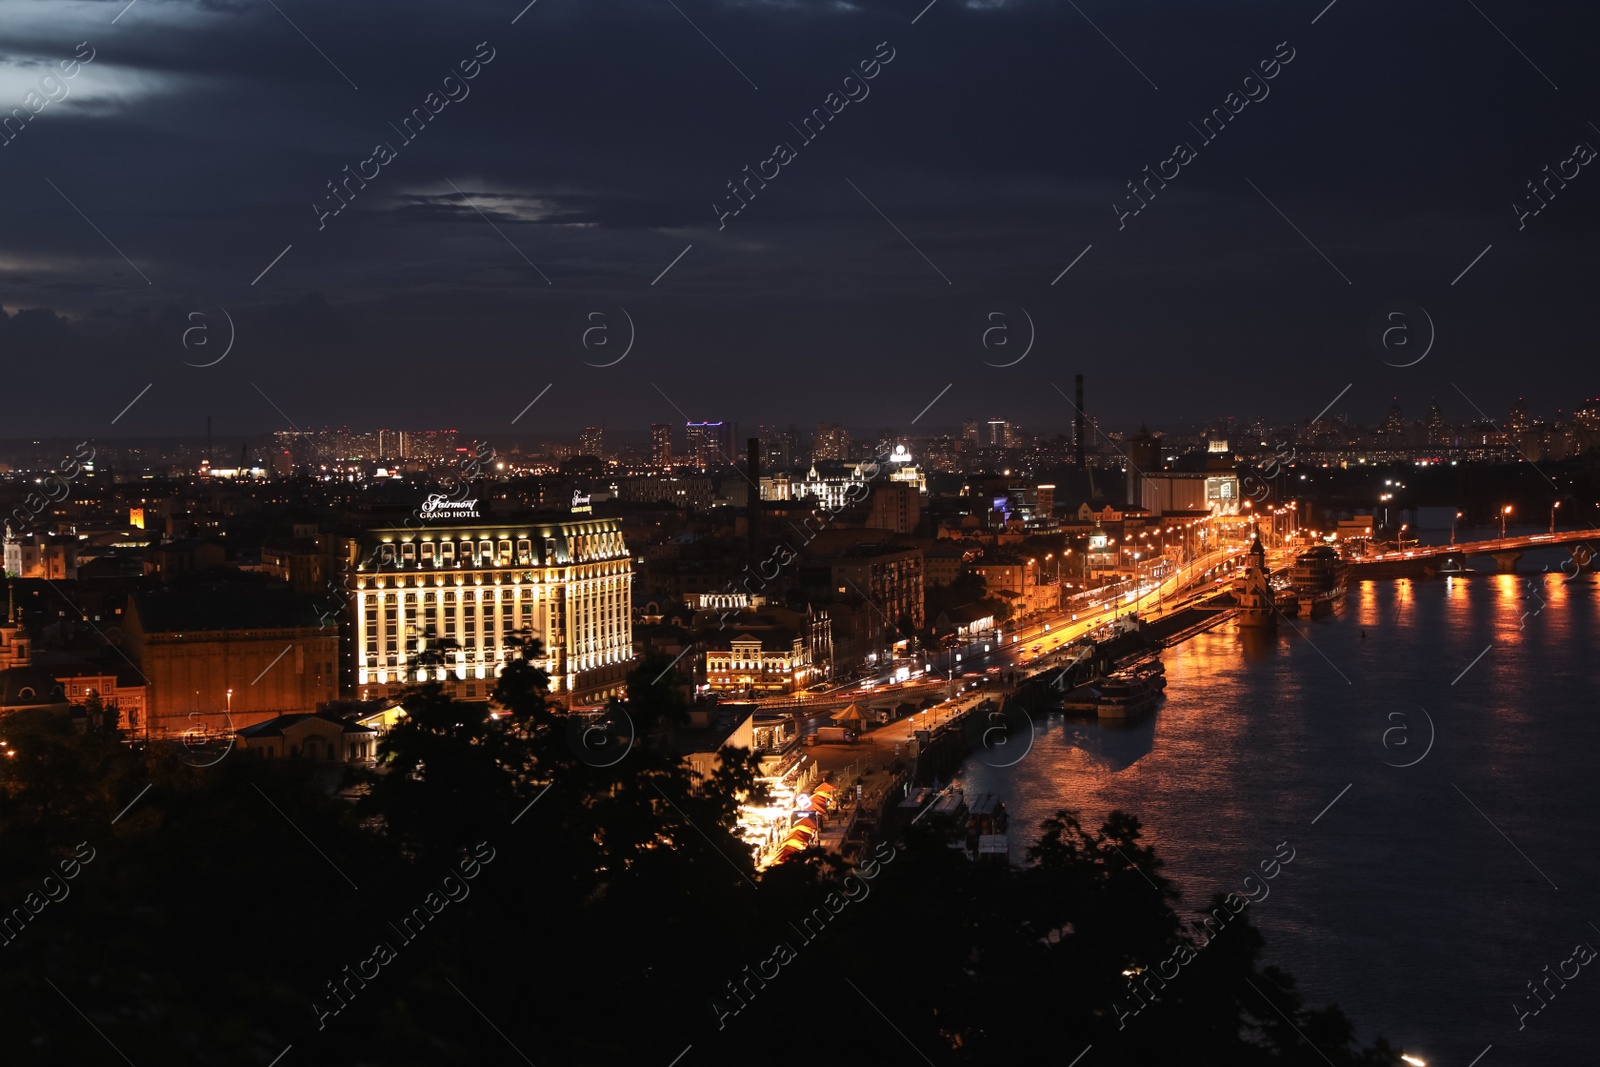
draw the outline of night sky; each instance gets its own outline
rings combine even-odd
[[[617,434],[687,418],[934,430],[1000,415],[1031,429],[1067,431],[1073,373],[1088,376],[1088,408],[1107,424],[1174,428],[1224,413],[1306,420],[1353,384],[1332,411],[1376,421],[1395,395],[1414,419],[1436,395],[1450,421],[1503,413],[1518,394],[1547,417],[1593,393],[1596,211],[1600,179],[1573,154],[1580,141],[1599,147],[1594,5],[1472,0],[1378,5],[1368,0],[1209,4],[1081,2],[578,0],[354,2],[0,1],[0,114],[19,108],[0,150],[0,345],[9,402],[1,434],[202,434],[208,413],[221,434],[338,425],[561,434],[603,420]],[[1427,310],[1438,338],[1419,364],[1427,327],[1408,311],[1411,348],[1374,348],[1372,321],[1401,299]],[[348,168],[371,178],[340,213],[327,185]],[[1127,182],[1178,171],[1136,216]],[[741,211],[728,186],[748,168],[770,178]],[[1525,185],[1564,168],[1541,212]],[[1215,108],[1229,120],[1210,141],[1196,128]],[[409,142],[397,127],[416,108],[429,119]],[[829,120],[809,141],[797,127],[816,108]]]

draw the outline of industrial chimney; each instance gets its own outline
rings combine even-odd
[[[1086,415],[1084,409],[1084,379],[1082,373],[1075,376],[1076,407],[1075,428],[1075,453],[1076,463],[1079,469],[1085,468]]]
[[[747,472],[750,484],[747,493],[747,538],[753,552],[759,544],[759,526],[761,502],[759,488],[761,479],[760,466],[761,443],[759,438],[751,437],[747,439]]]

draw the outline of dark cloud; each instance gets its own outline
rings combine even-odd
[[[1,4],[12,71],[0,84],[20,105],[32,62],[57,61],[85,39],[97,50],[68,99],[47,106],[1,154],[0,304],[38,309],[0,322],[0,355],[26,370],[34,398],[12,432],[95,432],[152,378],[157,384],[116,430],[165,433],[208,412],[240,433],[283,424],[252,382],[301,424],[503,426],[549,381],[562,401],[536,409],[553,431],[603,419],[618,430],[679,417],[652,382],[695,417],[904,426],[949,381],[962,383],[920,425],[1000,414],[1031,427],[1066,426],[1065,404],[1048,384],[1085,372],[1094,409],[1112,423],[1252,412],[1308,417],[1353,380],[1344,408],[1371,418],[1396,394],[1414,411],[1439,394],[1449,415],[1467,414],[1452,381],[1496,413],[1517,393],[1548,414],[1581,397],[1597,197],[1586,169],[1519,232],[1511,201],[1587,137],[1595,12],[1565,6],[1483,7],[1538,71],[1469,5],[1428,2],[1379,11],[1344,0],[1310,24],[1323,5],[974,3],[888,3],[554,3],[483,3],[364,5],[143,3],[110,24],[120,6]],[[1403,371],[1383,366],[1362,343],[1371,309],[1399,297],[1429,308],[1441,339],[1426,363]],[[1040,334],[1029,360],[1007,371],[986,367],[962,338],[995,300],[1028,307]],[[603,371],[585,365],[570,323],[588,306],[627,307],[640,339],[628,361]],[[1192,129],[1286,40],[1295,59],[1207,145]],[[895,57],[810,143],[793,129],[886,40]],[[1179,142],[1195,143],[1197,157],[1121,230],[1113,206]],[[198,371],[180,341],[197,311],[217,320],[231,313],[239,340],[224,364]],[[483,43],[494,57],[409,143],[394,129]],[[720,231],[731,181],[760,168],[781,142],[796,156]],[[321,230],[316,206],[381,143],[395,154]],[[1449,283],[1488,244],[1493,248],[1457,286]]]

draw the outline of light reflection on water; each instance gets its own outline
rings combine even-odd
[[[970,791],[999,793],[1010,811],[1013,859],[1037,836],[1037,823],[1060,807],[1075,808],[1093,825],[1117,807],[1136,814],[1190,908],[1199,909],[1213,892],[1234,891],[1285,840],[1297,851],[1253,916],[1267,937],[1268,959],[1294,973],[1309,1004],[1338,1002],[1367,1037],[1377,1032],[1436,1063],[1468,1063],[1491,1042],[1514,1063],[1549,1055],[1564,1063],[1600,1036],[1600,974],[1583,973],[1519,1034],[1513,1000],[1547,963],[1554,967],[1583,939],[1599,946],[1600,860],[1595,845],[1600,779],[1591,769],[1600,741],[1595,715],[1597,603],[1600,589],[1590,578],[1566,585],[1561,552],[1525,554],[1518,574],[1359,583],[1339,615],[1252,635],[1226,625],[1166,651],[1167,700],[1150,719],[1123,729],[1057,716],[1038,722],[1031,754],[1013,767],[989,767],[982,752],[967,761],[961,780]],[[1312,824],[1347,784],[1351,790]]]

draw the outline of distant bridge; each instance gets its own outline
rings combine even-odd
[[[1563,531],[1443,545],[1422,546],[1347,559],[1350,575],[1354,577],[1382,577],[1420,573],[1435,573],[1449,560],[1461,561],[1465,556],[1494,556],[1499,572],[1514,573],[1518,559],[1525,550],[1565,544],[1574,544],[1573,556],[1581,570],[1589,570],[1596,552],[1587,542],[1600,543],[1600,529]]]

